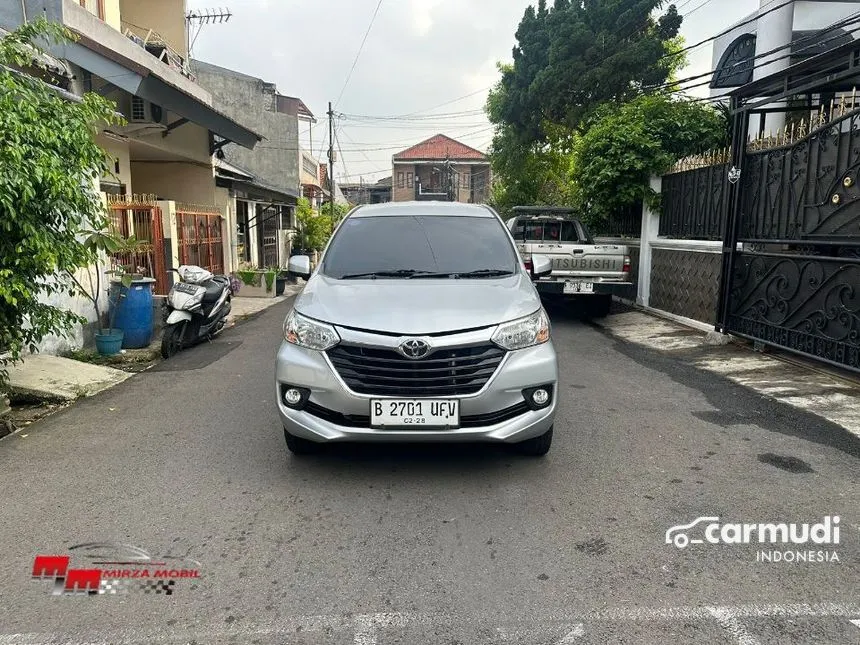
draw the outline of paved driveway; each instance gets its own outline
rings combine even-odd
[[[302,460],[287,454],[273,405],[273,364],[286,302],[161,366],[0,441],[0,644],[87,643],[350,643],[464,643],[646,643],[771,644],[860,642],[860,565],[860,442],[834,425],[766,399],[671,356],[614,340],[594,327],[556,313],[554,331],[562,368],[560,412],[553,449],[545,459],[523,458],[495,446],[344,447]],[[51,582],[31,578],[35,555],[66,555],[70,546],[95,542],[125,542],[201,574],[199,578],[178,578],[170,595],[140,592],[70,597],[51,596]],[[663,543],[667,529],[703,516],[718,516],[721,523],[816,522],[839,515],[840,544],[812,546],[814,552],[837,553],[839,562],[760,562],[811,548],[795,545],[693,544],[684,549]]]

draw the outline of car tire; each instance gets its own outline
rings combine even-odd
[[[302,438],[292,434],[285,428],[284,431],[285,441],[290,452],[297,456],[315,454],[321,451],[322,444]]]
[[[515,445],[516,450],[521,454],[534,457],[540,457],[546,455],[549,451],[552,443],[553,435],[553,427],[549,427],[551,428],[543,434],[516,444]]]

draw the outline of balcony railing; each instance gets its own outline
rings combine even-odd
[[[188,61],[172,48],[163,37],[152,29],[145,29],[123,22],[123,31],[124,35],[164,63],[191,80],[196,80],[189,67]],[[85,2],[90,2],[94,0],[81,0],[81,5]],[[100,5],[102,0],[98,0]]]

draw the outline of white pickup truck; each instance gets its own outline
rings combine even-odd
[[[586,226],[575,216],[576,210],[563,207],[519,206],[513,208],[514,216],[506,222],[513,236],[526,267],[531,271],[531,254],[539,254],[549,257],[552,263],[552,274],[535,281],[535,285],[541,296],[570,298],[584,305],[583,309],[592,316],[601,317],[609,313],[613,293],[622,288],[630,286],[630,256],[627,246],[615,244],[596,244]]]

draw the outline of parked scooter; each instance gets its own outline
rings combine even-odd
[[[215,275],[201,267],[190,265],[183,265],[176,269],[169,270],[179,274],[181,281],[175,283],[171,289],[163,306],[163,319],[165,323],[163,331],[161,351],[162,357],[169,358],[182,349],[217,336],[225,327],[227,317],[231,310],[231,302],[232,292],[229,278],[222,275]]]

